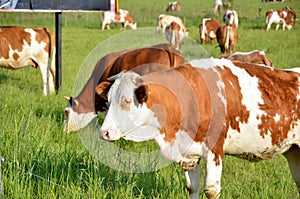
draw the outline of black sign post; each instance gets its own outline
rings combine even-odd
[[[62,85],[62,12],[55,12],[55,26],[56,44],[55,62],[56,64],[56,82],[55,87],[57,92],[61,87]]]

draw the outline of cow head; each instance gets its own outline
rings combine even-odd
[[[137,27],[137,22],[133,22],[135,23],[128,23],[128,24],[134,31]]]
[[[77,99],[72,97],[64,97],[67,101],[68,99],[68,103],[64,111],[65,116],[64,123],[64,132],[69,133],[76,131],[86,126],[93,118],[97,116],[94,111],[92,111],[88,112],[83,109],[82,106],[81,102]]]
[[[155,120],[153,112],[146,106],[145,102],[147,98],[146,86],[140,85],[143,81],[142,77],[137,74],[133,72],[123,72],[114,76],[113,79],[115,80],[108,92],[107,96],[108,100],[109,107],[104,121],[101,128],[100,133],[100,137],[106,140],[111,141],[117,140],[121,138],[134,141],[142,141],[146,140],[153,139],[155,135],[159,132],[159,123]],[[96,92],[100,95],[104,95],[107,90],[105,87],[109,84],[103,82],[97,87]]]

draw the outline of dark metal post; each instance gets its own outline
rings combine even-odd
[[[56,53],[55,57],[56,69],[56,91],[57,91],[61,88],[62,84],[62,46],[62,12],[55,12],[55,27],[56,45]]]

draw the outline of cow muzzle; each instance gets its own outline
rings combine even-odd
[[[105,139],[104,140],[112,142],[116,140],[117,139],[114,139],[111,135],[111,134],[109,130],[101,130],[99,135],[101,139]]]

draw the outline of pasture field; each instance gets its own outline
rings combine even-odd
[[[1,198],[50,198],[111,198],[118,199],[141,198],[184,198],[188,195],[185,186],[184,172],[175,162],[159,170],[144,173],[126,172],[113,169],[90,153],[82,141],[80,136],[81,132],[70,135],[63,133],[64,108],[67,103],[62,96],[76,95],[73,88],[80,71],[84,71],[84,67],[90,52],[102,42],[113,40],[115,36],[124,32],[119,25],[111,25],[111,30],[101,31],[101,13],[63,13],[62,44],[62,87],[56,95],[46,97],[42,96],[42,82],[40,72],[30,67],[19,70],[13,71],[0,68],[0,158],[4,156],[5,160],[1,165],[3,189]],[[265,31],[265,11],[271,8],[278,9],[288,6],[295,8],[299,14],[300,6],[298,0],[289,0],[283,3],[263,3],[259,0],[252,1],[246,0],[233,0],[233,8],[238,12],[240,19],[240,24],[238,29],[239,39],[236,49],[238,51],[264,50],[277,68],[300,67],[300,26],[299,22],[289,31],[275,30],[274,25],[269,33]],[[237,198],[241,199],[256,198],[291,199],[298,198],[296,187],[292,179],[286,160],[281,156],[269,161],[262,161],[255,164],[226,155],[222,179],[222,193],[221,198]],[[133,0],[120,0],[120,8],[129,10],[134,18],[138,23],[138,29],[152,27],[155,31],[157,16],[165,11],[168,1],[164,0],[139,1]],[[173,14],[184,18],[189,32],[189,36],[200,49],[198,25],[203,17],[215,17],[212,12],[213,0],[184,0],[182,4],[182,12]],[[13,25],[32,27],[48,27],[54,31],[54,14],[48,13],[0,13],[0,22],[2,26]],[[120,140],[113,144],[127,151],[147,153],[158,149],[153,141],[138,143]],[[203,48],[209,56],[219,57],[220,49],[206,44]],[[205,174],[205,166],[202,162],[201,180]],[[205,198],[202,180],[200,198]],[[107,50],[109,46],[102,45],[98,50]],[[89,65],[95,65],[94,59]],[[88,71],[84,78],[89,77]]]

